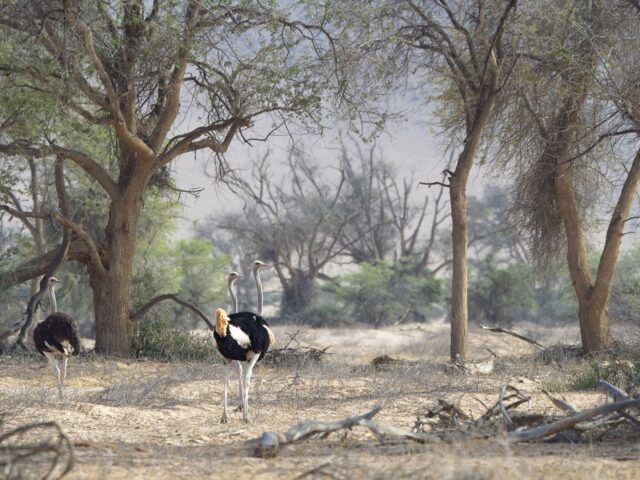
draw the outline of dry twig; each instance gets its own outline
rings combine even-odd
[[[637,408],[640,407],[640,400],[626,400],[624,401],[608,404],[601,407],[578,413],[578,414],[563,418],[549,424],[542,425],[537,427],[521,431],[511,432],[508,437],[508,440],[513,443],[540,439],[575,427],[580,423],[586,422],[600,416],[603,416],[618,412],[625,409],[633,407]]]
[[[579,413],[576,407],[568,401],[554,397],[545,389],[541,389],[542,393],[551,401],[553,405],[562,410],[571,414]]]
[[[44,465],[50,461],[46,474],[40,476],[47,480],[63,478],[74,466],[74,455],[73,444],[57,422],[42,422],[21,426],[0,435],[0,471],[9,479],[25,478],[25,476],[33,477],[33,468],[38,466],[39,461]]]
[[[317,421],[313,420],[305,421],[291,427],[285,432],[264,432],[259,440],[255,455],[265,458],[272,458],[277,455],[280,447],[298,441],[303,440],[317,434],[324,434],[345,429],[350,429],[356,426],[363,426],[372,431],[381,443],[387,437],[403,438],[416,441],[420,443],[439,443],[443,440],[439,435],[428,433],[419,433],[406,430],[390,425],[376,421],[372,419],[382,408],[377,406],[370,411],[360,416],[348,417],[339,421]]]
[[[534,345],[540,349],[544,349],[545,347],[537,341],[533,339],[529,338],[514,331],[497,327],[489,327],[484,325],[480,325],[480,328],[486,330],[493,332],[500,333],[504,333],[513,336],[530,344]]]
[[[298,366],[308,362],[320,362],[325,355],[331,353],[326,351],[330,348],[330,346],[320,349],[308,346],[301,346],[297,338],[300,333],[299,330],[292,334],[284,333],[290,338],[283,348],[272,349],[268,351],[264,359],[264,363],[269,363],[275,365],[294,365]],[[290,346],[295,343],[295,346]]]

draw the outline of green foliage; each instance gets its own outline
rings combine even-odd
[[[640,317],[640,270],[637,265],[640,265],[640,243],[636,243],[633,247],[621,253],[615,274],[610,304],[610,314],[613,320],[633,321],[637,322]]]
[[[640,367],[632,362],[619,360],[611,361],[597,361],[595,360],[581,366],[568,380],[566,386],[570,390],[592,390],[596,388],[597,381],[601,379],[625,390],[627,389],[629,385],[636,381],[640,373]]]
[[[167,361],[214,361],[220,358],[217,349],[210,338],[194,334],[186,330],[174,327],[167,319],[147,316],[136,325],[132,341],[132,353],[137,358],[148,358]]]
[[[396,321],[408,313],[408,309],[420,314],[431,305],[441,300],[442,296],[442,282],[426,272],[418,275],[412,274],[408,267],[401,262],[392,263],[387,261],[373,263],[363,263],[357,272],[345,275],[340,278],[341,286],[335,292],[339,300],[343,302],[351,309],[356,320],[366,323],[372,323],[377,326]]]
[[[215,252],[210,242],[204,239],[189,239],[179,241],[175,247],[173,253],[179,274],[179,292],[192,302],[198,305],[219,305],[225,301],[227,296],[226,270],[230,262],[227,256],[215,256]]]
[[[484,269],[480,271],[470,283],[469,294],[469,306],[470,318],[481,323],[485,322],[501,325],[509,325],[514,320],[522,319],[523,315],[534,312],[536,308],[536,301],[534,296],[533,279],[533,273],[530,268],[521,264],[498,267],[493,260],[489,259]]]
[[[347,313],[342,306],[335,303],[323,303],[309,306],[298,312],[290,318],[285,317],[281,320],[288,323],[298,323],[314,327],[337,327],[351,322]]]
[[[205,312],[214,305],[219,305],[227,299],[225,273],[229,260],[227,256],[216,256],[213,247],[208,241],[201,239],[180,240],[175,243],[170,242],[168,236],[169,231],[160,229],[149,244],[137,244],[141,252],[136,257],[133,280],[134,300],[134,309],[140,307],[155,296],[167,293],[177,293],[185,300],[195,305]],[[164,302],[153,307],[153,314],[167,316],[184,326],[201,326],[199,317],[184,307],[171,302]]]

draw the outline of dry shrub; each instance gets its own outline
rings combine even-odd
[[[148,358],[163,361],[213,361],[221,359],[217,349],[209,338],[194,334],[186,330],[174,327],[167,320],[150,318],[145,318],[137,324],[132,341],[132,350],[135,358]]]

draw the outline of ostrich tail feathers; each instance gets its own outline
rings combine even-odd
[[[274,335],[272,331],[268,326],[264,326],[268,334],[269,340],[269,347],[273,346],[275,344],[276,340]]]

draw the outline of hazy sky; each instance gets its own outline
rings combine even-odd
[[[418,181],[429,181],[440,180],[440,173],[447,161],[443,158],[442,145],[447,143],[436,138],[435,129],[425,120],[426,108],[407,112],[407,119],[393,122],[389,124],[386,132],[376,139],[376,144],[385,158],[397,165],[401,174],[408,175],[415,171],[416,189]],[[223,183],[216,183],[212,177],[205,174],[205,167],[210,173],[213,169],[213,158],[201,154],[197,156],[180,158],[173,167],[177,184],[181,189],[205,188],[198,198],[186,197],[180,236],[189,236],[191,222],[202,219],[215,212],[222,212],[240,203],[237,198]],[[269,170],[277,174],[286,172],[286,168],[280,164],[285,160],[292,139],[287,136],[271,137],[267,142],[254,142],[253,146],[245,145],[237,137],[226,156],[230,167],[237,170],[240,175],[248,174],[251,160],[259,157],[270,149],[273,163]],[[316,159],[335,166],[338,155],[340,129],[337,127],[327,131],[323,137],[308,135],[297,137],[295,141],[305,145],[305,151],[311,153]],[[472,174],[471,191],[480,189],[481,178],[477,169]],[[427,194],[426,187],[420,188]]]

